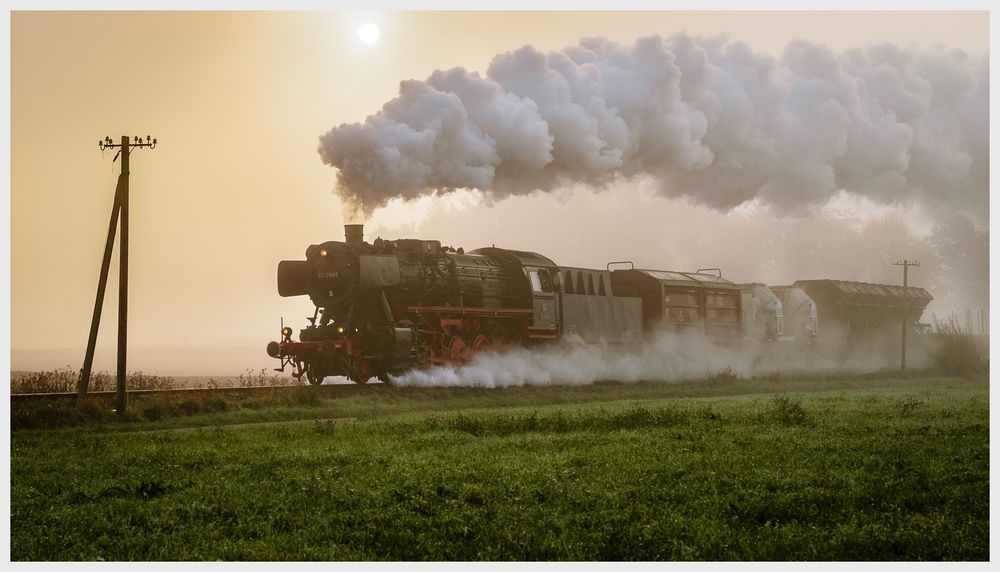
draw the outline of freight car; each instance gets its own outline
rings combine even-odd
[[[712,269],[718,273],[651,270],[631,268],[627,270],[616,270],[611,273],[613,293],[618,296],[635,296],[642,301],[643,330],[647,332],[660,331],[682,333],[693,332],[702,333],[719,343],[737,343],[741,335],[740,315],[742,301],[739,287],[722,277],[720,269]]]
[[[797,280],[793,285],[777,287],[776,291],[783,292],[797,300],[807,299],[811,304],[803,303],[795,327],[805,329],[816,341],[824,346],[827,354],[836,359],[845,359],[862,347],[870,353],[891,357],[898,356],[900,328],[905,319],[908,329],[915,333],[914,325],[918,322],[925,308],[934,297],[924,289],[917,287],[828,279]]]

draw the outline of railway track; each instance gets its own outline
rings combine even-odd
[[[346,384],[337,384],[314,386],[269,386],[167,389],[149,390],[128,390],[129,399],[160,396],[181,397],[198,397],[221,396],[232,398],[245,398],[273,393],[279,393],[304,389],[321,392],[325,395],[334,397],[351,395],[363,392],[391,391],[393,387],[380,383],[374,383],[366,385]],[[56,392],[54,393],[27,393],[11,394],[11,403],[50,402],[76,401],[77,392]],[[88,397],[104,401],[114,402],[116,391],[90,391]]]

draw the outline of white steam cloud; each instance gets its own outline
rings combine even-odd
[[[645,37],[628,46],[603,39],[585,39],[578,45],[545,54],[529,46],[494,57],[484,77],[461,68],[435,72],[425,81],[403,81],[398,96],[362,123],[342,124],[319,138],[321,159],[338,170],[339,192],[350,205],[369,212],[395,198],[411,198],[463,188],[477,189],[493,198],[550,190],[575,182],[601,189],[617,179],[650,176],[663,196],[684,196],[722,211],[755,199],[788,212],[823,203],[844,189],[886,204],[915,200],[984,218],[988,199],[988,56],[974,57],[960,51],[905,49],[886,44],[837,54],[820,45],[798,40],[789,44],[780,59],[754,52],[744,43],[723,38],[692,37],[682,33],[667,38]]]
[[[489,352],[475,355],[467,364],[459,366],[441,366],[409,371],[391,378],[394,384],[402,386],[439,387],[444,386],[493,388],[532,385],[585,385],[600,381],[631,383],[642,381],[675,382],[707,379],[721,374],[743,378],[780,372],[870,372],[898,366],[899,355],[884,349],[898,344],[897,334],[880,333],[846,352],[840,339],[809,347],[778,344],[768,347],[748,343],[736,346],[719,346],[703,335],[693,334],[662,333],[641,343],[626,348],[588,344],[579,339],[565,338],[557,344],[539,349],[514,348],[500,353]],[[927,365],[928,351],[913,352],[909,365],[916,367]],[[912,342],[923,349],[924,341]]]

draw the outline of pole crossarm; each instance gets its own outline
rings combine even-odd
[[[128,141],[127,136],[122,136],[122,142],[116,144],[110,137],[106,137],[98,143],[100,151],[113,148],[126,148],[147,147],[151,149],[155,148],[157,144],[157,140],[147,135],[145,142],[139,136],[134,136],[131,142]]]
[[[126,406],[127,307],[128,271],[128,236],[129,156],[133,148],[156,148],[157,140],[147,135],[145,142],[139,136],[133,136],[131,142],[128,136],[122,136],[120,142],[113,141],[109,136],[98,142],[99,150],[118,149],[113,161],[122,156],[121,172],[116,188],[108,234],[102,263],[94,311],[84,363],[78,383],[77,407],[81,407],[85,401],[89,383],[104,297],[114,243],[116,227],[120,225],[119,238],[120,242],[118,346],[116,411],[120,415],[124,414]]]

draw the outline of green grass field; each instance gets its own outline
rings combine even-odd
[[[232,405],[186,416],[166,407],[155,422],[136,416],[58,429],[15,430],[11,438],[11,559],[16,560],[983,560],[989,559],[989,505],[988,382],[984,379],[867,376],[858,378],[762,380],[504,389],[408,389],[374,392],[336,401],[317,398],[306,389],[292,401]]]

